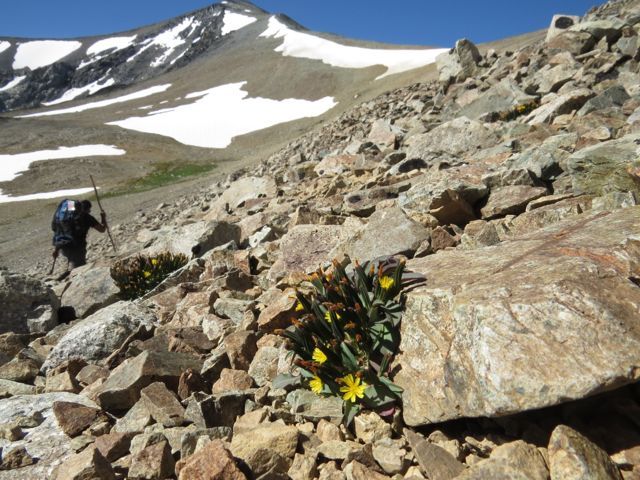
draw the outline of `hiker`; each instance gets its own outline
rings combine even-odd
[[[52,229],[54,233],[53,241],[54,249],[52,256],[56,260],[61,250],[63,255],[68,261],[68,271],[86,264],[86,239],[89,229],[93,228],[99,232],[105,232],[107,225],[105,212],[101,211],[101,223],[90,214],[92,203],[88,200],[77,201],[71,200],[63,200],[58,207],[52,221]]]

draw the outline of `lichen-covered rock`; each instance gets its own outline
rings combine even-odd
[[[631,191],[640,196],[640,184],[630,172],[640,167],[640,133],[626,135],[619,139],[606,142],[582,149],[572,155],[567,162],[569,172],[572,178],[574,190],[578,193],[587,193],[599,195],[615,191],[622,192]]]
[[[401,352],[396,363],[401,368],[394,381],[403,388],[404,420],[410,425],[420,425],[464,417],[503,415],[552,405],[638,380],[640,330],[637,323],[637,306],[640,302],[640,289],[629,279],[640,275],[640,206],[604,214],[581,215],[523,237],[474,251],[451,251],[408,262],[407,268],[427,274],[430,280],[426,286],[408,294],[401,330]]]

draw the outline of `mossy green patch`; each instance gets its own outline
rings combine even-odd
[[[150,174],[140,178],[134,179],[126,183],[122,187],[107,193],[103,196],[108,197],[117,196],[127,194],[143,192],[182,181],[191,177],[207,173],[216,168],[215,164],[189,164],[177,165],[166,163],[161,163],[156,166]]]

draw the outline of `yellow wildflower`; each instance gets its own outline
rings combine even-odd
[[[331,311],[326,311],[324,317],[324,318],[328,323],[332,323],[332,318],[330,312]],[[336,318],[339,320],[342,318],[340,314],[336,313],[335,314]]]
[[[344,386],[340,387],[340,390],[343,394],[343,400],[355,402],[357,398],[364,398],[364,392],[367,386],[366,382],[362,382],[360,378],[356,377],[352,374],[349,374],[344,377],[341,380]]]
[[[310,380],[309,385],[311,389],[314,393],[319,394],[322,392],[324,385],[321,379],[316,375],[314,375],[314,377]]]
[[[156,258],[152,258],[151,260],[151,264],[154,266],[158,264],[158,260]]]
[[[295,307],[295,312],[299,312],[304,310],[304,306],[298,301]]]
[[[393,287],[394,283],[394,279],[388,276],[384,276],[379,279],[379,281],[380,287],[384,290],[388,290]]]
[[[312,360],[320,364],[322,364],[326,362],[327,361],[327,357],[325,353],[321,350],[319,348],[315,348],[312,355]]]
[[[151,276],[151,272],[146,270],[144,272],[143,270],[143,275],[146,279],[147,278]]]

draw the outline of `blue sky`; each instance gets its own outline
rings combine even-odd
[[[254,4],[272,13],[284,13],[311,30],[333,33],[352,38],[411,45],[451,46],[457,38],[466,37],[477,43],[494,40],[547,27],[553,14],[558,13],[582,15],[592,6],[604,3],[598,0],[404,0],[254,0]],[[157,22],[215,3],[209,0],[4,0],[0,10],[0,36],[10,36],[40,38],[67,38],[114,33]]]

